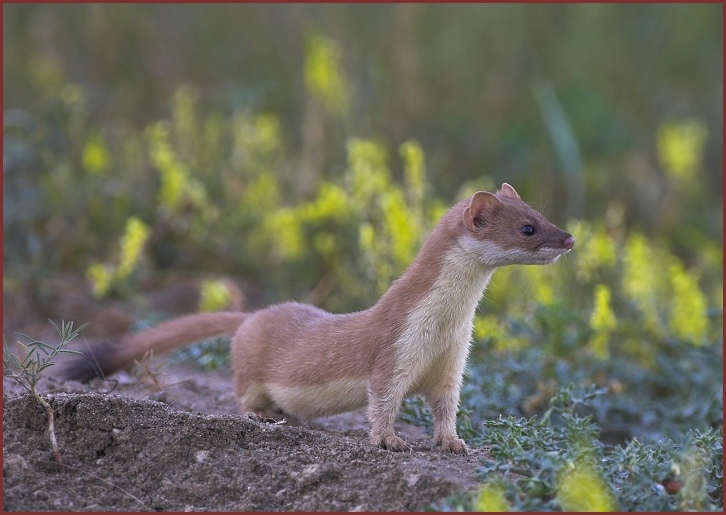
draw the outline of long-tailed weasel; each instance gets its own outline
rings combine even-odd
[[[463,372],[469,349],[475,309],[494,271],[501,266],[516,264],[549,264],[573,248],[575,240],[521,200],[515,189],[505,183],[497,193],[479,192],[452,207],[435,226],[413,263],[372,308],[349,314],[332,314],[311,305],[289,302],[248,313],[225,312],[185,316],[137,333],[126,334],[114,343],[96,345],[66,368],[65,377],[84,380],[126,367],[152,349],[157,354],[216,336],[232,335],[231,352],[236,392],[242,412],[260,412],[274,406],[303,421],[368,406],[371,443],[398,452],[411,447],[393,432],[394,419],[406,395],[423,394],[433,411],[435,444],[445,451],[464,453],[467,445],[457,436],[455,423]]]

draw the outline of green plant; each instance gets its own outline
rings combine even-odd
[[[230,338],[215,338],[217,339],[208,340],[176,350],[171,355],[168,361],[169,364],[174,364],[186,362],[192,362],[201,367],[207,370],[213,370],[229,366],[231,362],[229,352]]]
[[[43,408],[47,416],[50,439],[54,457],[61,471],[63,471],[63,465],[55,433],[54,417],[52,407],[38,392],[36,387],[42,376],[43,371],[55,364],[54,360],[60,353],[75,353],[80,354],[80,352],[63,348],[80,333],[87,324],[84,324],[74,331],[72,321],[67,323],[64,320],[59,328],[56,323],[49,319],[50,323],[60,337],[60,342],[54,346],[41,342],[21,333],[16,333],[27,341],[27,343],[17,342],[26,351],[22,359],[11,352],[8,348],[6,340],[3,341],[3,365],[6,375],[17,382],[32,395]]]
[[[481,435],[475,442],[490,449],[489,458],[483,460],[479,471],[486,482],[481,492],[449,499],[431,508],[448,511],[471,510],[489,511],[493,506],[513,511],[613,511],[716,511],[723,507],[723,463],[722,430],[711,428],[702,432],[693,430],[678,440],[633,439],[626,445],[609,445],[600,441],[601,429],[586,412],[592,412],[594,401],[609,396],[605,388],[568,386],[558,389],[550,401],[550,407],[542,417],[520,418],[511,415],[484,422]]]

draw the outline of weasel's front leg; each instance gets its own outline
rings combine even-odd
[[[458,410],[458,406],[460,389],[457,381],[456,385],[446,384],[431,392],[426,396],[428,401],[432,408],[434,423],[434,444],[445,451],[461,454],[467,454],[467,447],[463,439],[459,438],[456,431],[456,414]]]
[[[373,445],[393,451],[411,451],[411,446],[401,438],[394,433],[394,424],[396,415],[403,401],[404,393],[399,385],[384,384],[369,385],[368,398],[368,416],[370,427],[370,440]]]

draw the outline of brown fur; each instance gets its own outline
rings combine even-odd
[[[548,264],[571,249],[575,240],[522,201],[512,187],[505,183],[496,194],[479,192],[451,208],[432,231],[413,263],[373,307],[358,313],[332,314],[313,306],[291,302],[272,306],[253,313],[223,313],[191,315],[167,322],[155,328],[123,337],[118,344],[91,350],[101,357],[99,369],[105,374],[127,365],[152,348],[157,354],[206,338],[233,333],[231,351],[236,391],[242,411],[261,412],[275,405],[302,421],[367,406],[373,444],[394,450],[408,449],[409,445],[393,433],[393,422],[405,396],[421,392],[433,407],[435,444],[448,452],[466,452],[465,443],[456,435],[455,422],[462,376],[468,352],[474,310],[496,267],[512,264]],[[82,366],[77,364],[68,375],[83,378]],[[533,234],[523,234],[522,227],[531,226]]]

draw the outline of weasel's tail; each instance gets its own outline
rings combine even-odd
[[[219,312],[187,315],[170,321],[164,322],[152,328],[134,333],[128,333],[113,341],[101,341],[82,346],[78,349],[83,355],[75,355],[62,367],[61,375],[66,378],[85,382],[95,377],[105,377],[120,369],[128,367],[141,358],[148,352],[153,350],[156,356],[195,342],[222,336],[231,336],[250,314],[238,312]]]

